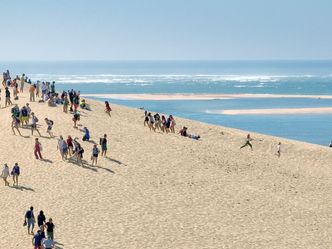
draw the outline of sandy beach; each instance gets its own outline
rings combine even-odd
[[[83,96],[88,97],[108,98],[113,99],[136,100],[203,100],[224,99],[250,98],[300,98],[323,99],[332,99],[332,95],[305,95],[283,94],[83,94]]]
[[[148,128],[143,126],[143,111],[111,104],[113,109],[111,118],[105,114],[103,103],[93,100],[87,100],[93,111],[82,111],[79,129],[74,129],[71,115],[62,112],[62,106],[49,107],[44,103],[29,103],[32,109],[40,120],[44,161],[36,160],[33,155],[34,137],[28,129],[21,129],[22,137],[12,135],[10,108],[0,109],[1,164],[8,163],[11,168],[17,161],[21,167],[20,188],[6,187],[0,182],[2,232],[0,236],[2,248],[31,248],[31,237],[22,225],[25,212],[32,204],[37,212],[43,210],[47,218],[52,217],[55,224],[55,239],[58,243],[56,248],[74,249],[81,248],[120,249],[175,248],[179,249],[226,248],[273,248],[288,249],[332,248],[331,234],[332,202],[329,197],[332,190],[332,149],[316,145],[252,133],[253,152],[246,148],[239,150],[245,139],[247,132],[188,120],[176,117],[177,130],[186,125],[190,132],[201,135],[199,142],[176,134],[151,133]],[[59,135],[83,138],[81,130],[85,126],[90,129],[92,140],[98,143],[104,133],[108,134],[109,158],[100,158],[97,167],[85,163],[83,167],[71,162],[63,162],[57,149],[57,139]],[[53,120],[55,138],[47,138],[45,116]],[[89,164],[93,142],[81,142],[85,151],[84,158]],[[29,101],[27,91],[14,102],[21,106]],[[278,142],[282,143],[281,158],[276,157],[276,147]],[[2,91],[2,107],[4,106],[4,91]]]

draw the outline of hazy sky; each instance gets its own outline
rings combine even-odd
[[[94,59],[112,60],[143,59],[217,59],[223,60],[235,59],[332,59],[332,0],[327,0],[1,0],[1,19],[0,60],[41,60]]]

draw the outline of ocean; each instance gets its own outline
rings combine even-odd
[[[83,94],[137,94],[142,93],[159,94],[239,94],[243,93],[260,94],[322,95],[332,95],[332,61],[103,61],[31,62],[0,62],[0,67],[2,71],[9,69],[12,75],[26,73],[32,80],[55,81],[57,90],[78,89]],[[324,145],[328,145],[332,137],[332,114],[252,115],[236,115],[214,114],[221,110],[245,109],[286,108],[324,107],[332,107],[332,99],[304,98],[257,98],[194,100],[144,100],[106,99],[113,103],[139,108],[143,107],[149,111],[169,114],[212,124],[225,126]],[[102,100],[106,98],[96,98]]]

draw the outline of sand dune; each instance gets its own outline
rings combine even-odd
[[[284,114],[321,114],[332,113],[332,107],[320,107],[318,108],[286,108],[266,109],[247,109],[227,110],[212,110],[206,111],[209,113],[217,114],[238,115],[263,115]]]
[[[112,248],[179,248],[268,248],[331,248],[331,224],[332,202],[329,197],[332,191],[331,150],[325,147],[252,133],[254,150],[239,149],[247,132],[176,118],[178,127],[186,125],[190,131],[201,135],[202,141],[197,141],[174,134],[151,133],[143,124],[143,111],[114,105],[111,119],[104,114],[104,104],[88,99],[93,111],[83,111],[80,124],[90,128],[93,141],[97,141],[106,132],[109,136],[110,158],[101,159],[97,168],[87,164],[83,167],[69,162],[63,162],[56,150],[57,139],[41,138],[43,153],[47,161],[36,161],[33,156],[33,138],[29,130],[21,129],[23,137],[12,135],[10,128],[10,109],[0,109],[0,145],[1,163],[19,163],[23,169],[20,183],[24,188],[17,189],[0,185],[2,231],[0,235],[2,248],[31,248],[31,236],[26,234],[26,228],[22,226],[24,212],[32,204],[38,212],[42,208],[47,217],[52,217],[56,226],[55,235],[59,248],[71,249]],[[45,135],[46,126],[42,121],[45,116],[54,120],[54,135],[82,137],[82,132],[72,127],[71,115],[62,113],[61,107],[51,108],[42,103],[31,103],[32,108],[39,118],[41,125],[41,133]],[[82,142],[85,152],[85,159],[89,160],[92,143]],[[275,157],[276,145],[280,140],[283,145],[281,158]],[[16,103],[21,105],[29,101],[25,92]]]
[[[302,95],[270,94],[84,94],[83,96],[89,97],[108,98],[113,99],[136,100],[204,100],[223,99],[246,98],[303,98],[326,99],[332,99],[332,95]]]

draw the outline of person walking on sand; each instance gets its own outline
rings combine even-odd
[[[41,81],[37,80],[36,85],[36,97],[40,97],[40,82]]]
[[[110,113],[112,110],[110,106],[108,101],[105,101],[105,111],[111,118],[111,113]]]
[[[74,124],[73,128],[77,128],[77,121],[81,120],[80,119],[80,116],[78,112],[76,111],[74,111],[73,115],[73,119],[72,119],[74,123]]]
[[[49,118],[45,118],[45,121],[47,125],[47,131],[46,132],[51,136],[49,137],[53,137],[52,130],[52,129],[54,122],[53,121],[48,119]]]
[[[100,143],[102,152],[101,155],[105,157],[106,157],[107,149],[107,136],[108,135],[104,134],[103,138],[100,138]]]
[[[40,231],[39,229],[32,239],[32,244],[34,247],[34,249],[42,249],[42,242],[43,238],[41,233],[41,229]]]
[[[175,133],[175,129],[176,123],[174,118],[171,114],[170,117],[170,122],[171,120],[170,127],[170,131],[173,133]]]
[[[36,159],[41,159],[41,160],[43,159],[41,154],[42,148],[42,146],[38,139],[39,138],[35,138],[34,153]]]
[[[20,168],[18,164],[19,163],[15,163],[15,164],[12,170],[11,174],[13,178],[13,186],[16,186],[14,185],[18,186],[18,180],[20,173]]]
[[[20,76],[20,92],[23,93],[25,80],[25,74],[22,74],[21,78]]]
[[[35,93],[36,85],[30,85],[29,90],[30,98],[30,102],[35,102]]]
[[[27,224],[28,232],[28,234],[33,234],[34,227],[35,223],[35,219],[33,210],[34,210],[33,206],[31,206],[29,210],[25,213],[24,220],[24,224]]]
[[[60,152],[60,154],[62,158],[62,160],[63,160],[67,159],[68,149],[67,143],[66,142],[61,135],[60,137],[57,148]]]
[[[253,150],[251,142],[253,140],[250,135],[249,133],[246,138],[246,141],[244,145],[239,148],[241,149],[245,147],[248,146],[252,149],[250,150]]]
[[[68,113],[69,100],[68,99],[67,95],[65,95],[63,99],[63,112]]]
[[[50,249],[54,248],[54,241],[49,237],[45,238],[44,238],[42,242],[43,248],[46,249]]]
[[[33,132],[35,129],[38,133],[40,137],[41,135],[38,128],[37,129],[37,124],[39,120],[38,119],[35,115],[33,111],[31,114],[31,133],[33,136]]]
[[[54,232],[55,226],[53,222],[52,218],[49,218],[49,220],[46,224],[47,232],[47,237],[51,239],[52,240],[54,240]]]
[[[97,165],[97,162],[98,156],[100,152],[96,144],[93,146],[91,159],[92,163],[92,167],[94,165]]]
[[[15,130],[15,128],[21,137],[23,135],[20,133],[19,126],[20,122],[18,118],[13,114],[12,116],[12,120],[11,127],[14,135],[16,135]]]
[[[5,186],[9,186],[10,185],[7,179],[10,174],[9,168],[7,164],[4,164],[4,165],[1,176],[3,178],[5,185]]]
[[[45,224],[46,218],[42,209],[37,217],[37,221],[38,227],[44,226]]]
[[[68,152],[70,158],[73,154],[74,149],[73,151],[74,146],[73,143],[73,138],[72,140],[71,136],[68,136],[67,140]]]
[[[14,104],[11,102],[10,96],[10,92],[7,86],[5,89],[5,107],[12,105]]]
[[[277,146],[277,156],[280,157],[281,153],[281,142],[279,142]]]
[[[84,150],[81,146],[80,144],[77,140],[77,138],[75,138],[74,141],[75,148],[75,152],[74,154],[76,157],[77,163],[81,163],[83,166],[83,156]]]

